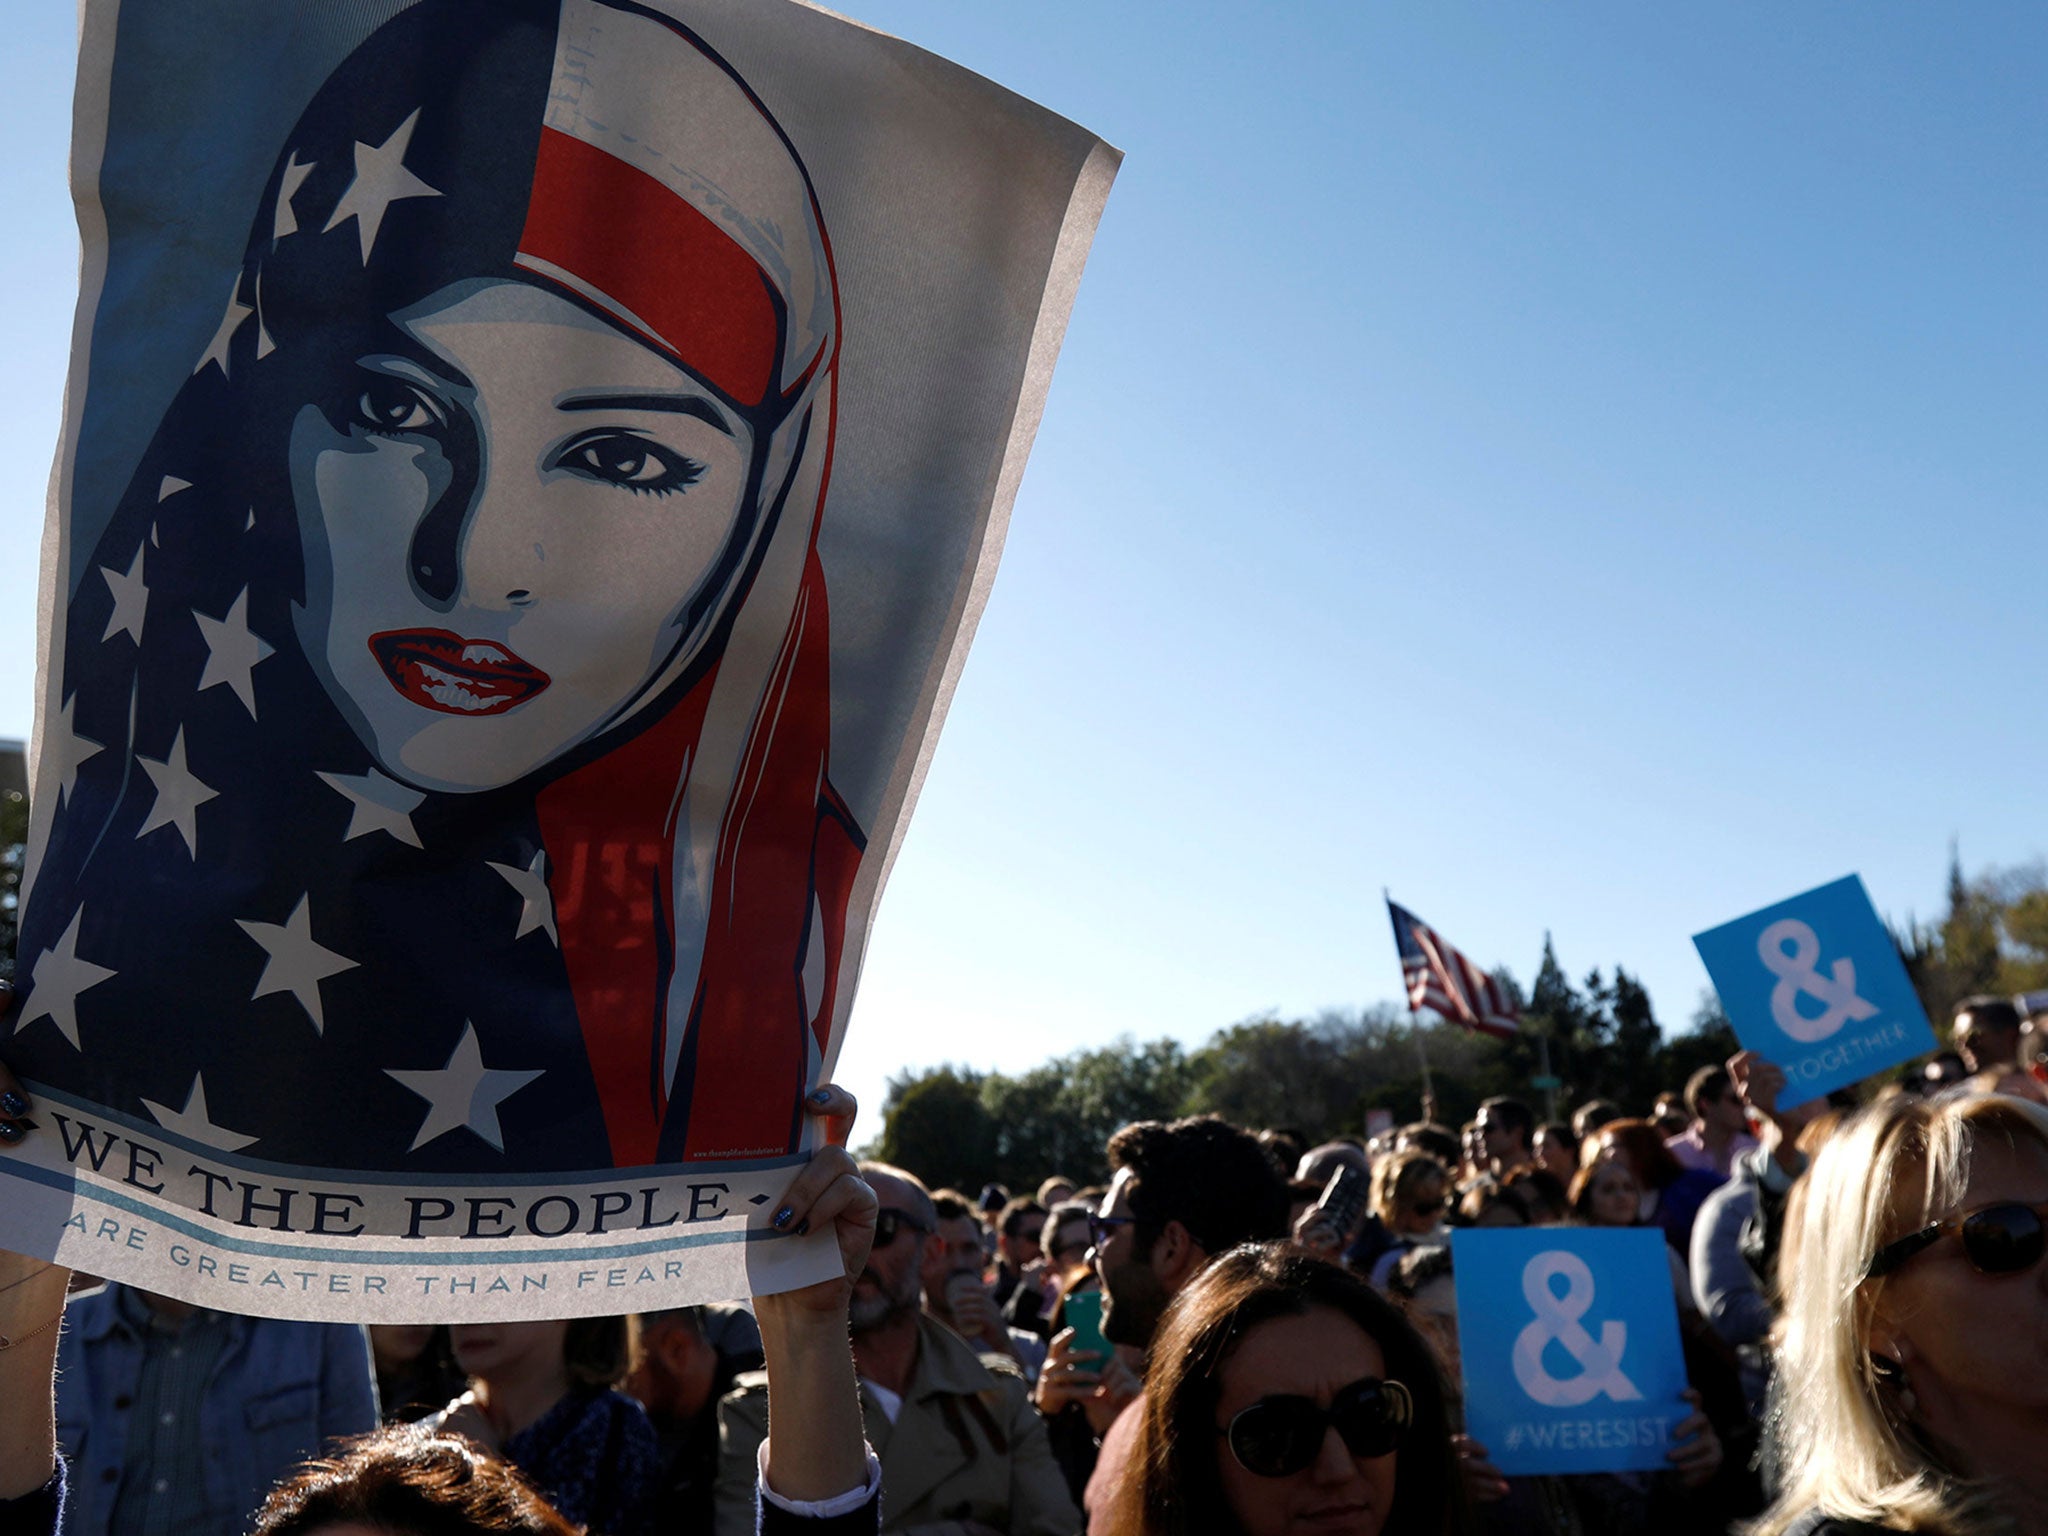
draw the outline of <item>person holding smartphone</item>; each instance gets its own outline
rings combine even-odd
[[[1055,1331],[1034,1391],[1033,1403],[1046,1420],[1054,1455],[1076,1499],[1080,1498],[1095,1467],[1099,1443],[1123,1413],[1142,1397],[1145,1350],[1137,1347],[1112,1345],[1101,1333],[1103,1292],[1092,1269],[1070,1280],[1053,1312]]]

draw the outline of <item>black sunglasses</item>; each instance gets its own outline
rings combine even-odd
[[[1892,1272],[1951,1233],[1960,1236],[1966,1259],[1979,1273],[1996,1276],[2016,1274],[2034,1267],[2048,1247],[2044,1237],[2044,1214],[2048,1214],[2048,1203],[2029,1205],[2015,1202],[1998,1204],[1929,1225],[1880,1248],[1866,1265],[1865,1278],[1872,1278]]]
[[[1137,1225],[1137,1218],[1129,1216],[1106,1216],[1091,1214],[1088,1218],[1089,1237],[1092,1245],[1098,1250],[1104,1247],[1119,1228]]]
[[[928,1235],[936,1229],[932,1226],[922,1222],[908,1212],[884,1207],[877,1215],[875,1234],[872,1247],[883,1248],[893,1243],[902,1229],[908,1228],[922,1234]]]
[[[1365,1377],[1336,1391],[1327,1410],[1308,1397],[1281,1395],[1263,1398],[1240,1411],[1222,1431],[1234,1457],[1245,1470],[1260,1477],[1276,1478],[1294,1475],[1312,1466],[1320,1454],[1328,1430],[1333,1426],[1353,1457],[1367,1459],[1384,1456],[1396,1450],[1413,1419],[1413,1401],[1408,1389],[1399,1382]]]

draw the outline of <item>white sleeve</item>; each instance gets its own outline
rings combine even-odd
[[[761,1500],[787,1513],[812,1518],[824,1519],[852,1513],[865,1505],[878,1491],[881,1478],[879,1461],[871,1447],[867,1448],[865,1474],[861,1485],[840,1494],[821,1500],[794,1500],[783,1497],[771,1488],[767,1479],[767,1469],[769,1442],[764,1439],[757,1453],[757,1489]]]

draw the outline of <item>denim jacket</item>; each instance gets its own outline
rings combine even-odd
[[[362,1327],[228,1316],[226,1341],[206,1381],[200,1413],[201,1465],[165,1468],[160,1475],[177,1479],[181,1498],[203,1503],[207,1522],[190,1536],[239,1536],[271,1487],[333,1437],[364,1433],[377,1428],[378,1411],[367,1337]],[[65,1536],[108,1536],[124,1469],[133,1404],[150,1336],[134,1319],[138,1297],[122,1302],[121,1287],[111,1285],[96,1294],[74,1299],[59,1350],[58,1439],[70,1473],[64,1520]]]

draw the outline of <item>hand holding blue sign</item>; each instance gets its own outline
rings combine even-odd
[[[1688,1401],[1672,1291],[1661,1237],[1655,1231],[1545,1228],[1522,1230],[1461,1230],[1452,1237],[1467,1424],[1473,1438],[1466,1455],[1495,1475],[1663,1469],[1666,1465],[1708,1476],[1720,1460],[1719,1444]]]
[[[1693,936],[1727,1013],[1745,1047],[1784,1069],[1788,1083],[1779,1100],[1786,1108],[1802,1105],[1936,1047],[1934,1036],[1893,943],[1858,877],[1851,875]]]
[[[1746,1049],[1730,1058],[1727,1066],[1739,1094],[1748,1110],[1763,1123],[1763,1146],[1789,1177],[1797,1177],[1805,1167],[1804,1154],[1798,1151],[1795,1144],[1805,1128],[1830,1108],[1827,1098],[1813,1098],[1789,1108],[1779,1103],[1788,1080],[1783,1068]]]

